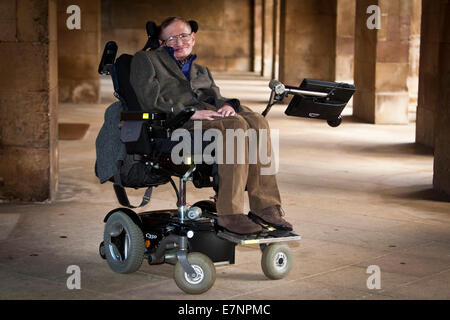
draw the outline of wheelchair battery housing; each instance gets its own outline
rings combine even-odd
[[[342,112],[355,91],[355,86],[350,84],[308,79],[304,79],[298,88],[285,86],[295,94],[285,111],[285,115],[300,117],[313,118],[333,121],[340,118]]]
[[[193,252],[199,252],[203,253],[209,257],[214,264],[235,264],[235,244],[231,242],[224,239],[218,237],[216,230],[202,230],[200,231],[194,232],[194,236],[189,240],[189,250]]]
[[[189,252],[200,252],[206,255],[216,264],[235,264],[235,248],[236,244],[219,237],[215,229],[215,225],[212,219],[206,217],[195,220],[186,220],[182,226],[185,230],[189,230],[193,231],[193,236],[188,241],[189,243],[188,248]],[[142,223],[141,227],[144,234],[145,239],[150,241],[150,250],[158,248],[159,243],[164,237],[167,231],[167,226],[172,226],[174,229],[182,227],[177,218],[177,210],[156,210],[158,211],[144,212],[140,213],[139,216]]]

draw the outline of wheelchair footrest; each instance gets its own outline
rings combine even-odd
[[[255,236],[256,235],[247,236],[249,235],[241,235],[228,232],[224,231],[218,231],[217,236],[221,238],[237,244],[243,245],[256,244],[266,244],[278,242],[297,241],[301,239],[301,236],[291,232],[281,231],[271,231],[266,233],[262,233]]]

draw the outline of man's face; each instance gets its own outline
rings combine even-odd
[[[162,39],[165,40],[169,39],[171,37],[176,37],[174,43],[165,43],[165,45],[172,47],[174,50],[174,54],[175,58],[179,60],[184,58],[188,56],[192,52],[195,41],[195,33],[191,33],[191,29],[187,24],[182,21],[175,21],[163,30]],[[183,40],[178,37],[181,34],[190,34],[189,38]]]

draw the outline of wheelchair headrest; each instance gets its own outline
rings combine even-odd
[[[196,32],[194,33],[198,32],[198,24],[197,22],[193,20],[189,20],[188,22],[189,22],[192,32]]]
[[[159,37],[161,29],[156,23],[152,21],[148,21],[146,24],[146,29],[148,37],[148,40],[146,44],[142,50],[144,51],[148,49],[148,48],[152,49],[156,49],[160,46],[159,41]],[[197,32],[198,30],[198,24],[197,22],[193,20],[189,20],[188,22],[191,28],[192,32]]]
[[[155,49],[159,47],[160,45],[158,40],[159,40],[160,27],[156,25],[156,23],[152,21],[148,21],[146,24],[146,29],[148,37],[148,39],[147,43],[143,49],[144,52],[147,48]]]

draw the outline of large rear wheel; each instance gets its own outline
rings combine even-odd
[[[105,224],[104,237],[104,251],[108,264],[113,271],[120,273],[132,273],[136,271],[140,268],[144,257],[145,247],[144,237],[140,227],[136,225],[128,215],[121,211],[117,211],[110,216]]]

